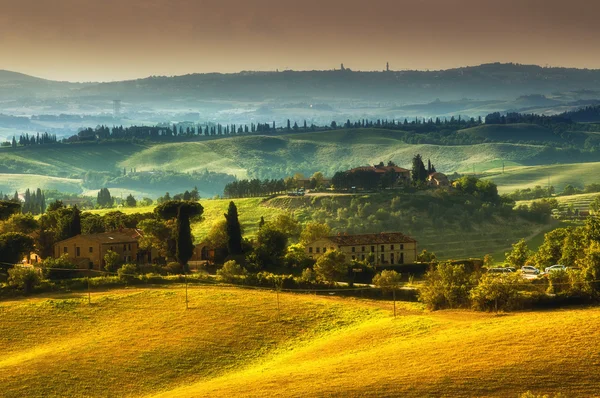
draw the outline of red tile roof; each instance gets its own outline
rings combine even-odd
[[[398,232],[393,232],[391,233],[368,234],[354,235],[346,235],[332,236],[327,239],[329,239],[340,246],[364,245],[377,244],[400,243],[416,243],[416,240],[408,236]]]

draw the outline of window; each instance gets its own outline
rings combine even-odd
[[[381,245],[381,250],[379,251],[384,252],[385,250],[385,249],[384,245]]]
[[[365,246],[362,246],[362,252],[365,252]]]
[[[131,251],[131,244],[128,244],[128,250]]]
[[[375,251],[375,246],[371,246],[371,252],[374,253]]]
[[[394,253],[391,253],[390,256],[390,264],[394,264]]]
[[[380,256],[380,263],[384,263],[385,261],[385,255],[382,253]]]
[[[309,253],[313,253],[313,247],[309,247]]]
[[[320,253],[320,249],[318,246],[316,249],[316,253]]]
[[[351,250],[354,254],[355,251],[355,247],[352,247]]]
[[[402,264],[404,263],[404,253],[400,253],[400,256],[399,263]]]
[[[366,260],[365,259],[365,257],[364,253],[361,257],[362,261]]]
[[[123,244],[123,251],[126,251],[127,249],[127,245],[125,244]]]
[[[393,251],[394,249],[394,245],[390,245],[390,250]]]
[[[93,253],[93,247],[89,247],[89,253]]]
[[[400,250],[404,250],[404,246],[402,243],[400,246]]]
[[[323,253],[325,253],[327,249],[325,248],[327,247],[323,247]]]
[[[76,247],[76,256],[79,257],[80,255],[80,247]]]
[[[63,253],[68,253],[68,247],[65,246],[63,249]]]
[[[354,255],[352,255],[352,260],[356,260],[356,256]]]

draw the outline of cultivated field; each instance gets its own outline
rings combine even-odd
[[[526,312],[500,315],[459,311],[426,312],[417,304],[399,304],[399,318],[392,318],[391,302],[280,293],[280,322],[277,316],[277,300],[274,292],[211,286],[194,286],[189,289],[190,310],[185,311],[183,287],[130,289],[92,293],[92,304],[88,306],[85,294],[58,295],[0,302],[0,383],[3,397],[44,396],[168,397],[297,396],[443,396],[460,397],[482,396],[515,397],[528,390],[541,394],[562,392],[571,398],[598,394],[600,354],[597,349],[600,344],[600,308],[580,308],[547,312]]]

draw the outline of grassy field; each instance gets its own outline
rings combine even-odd
[[[17,191],[20,193],[24,193],[28,189],[34,191],[38,188],[45,190],[57,190],[63,192],[82,192],[82,181],[79,179],[52,177],[43,175],[27,174],[0,174],[0,191],[11,196]]]
[[[595,193],[589,193],[581,194],[566,196],[558,196],[554,197],[561,205],[568,206],[573,205],[573,209],[585,210],[589,210],[589,205],[596,197],[600,196],[599,192]],[[529,205],[536,200],[525,200],[521,201],[517,201],[516,205],[525,204]]]
[[[518,141],[525,140],[533,142],[537,141],[539,142],[560,141],[561,138],[553,134],[552,130],[545,127],[533,124],[517,123],[518,124],[501,125],[497,124],[483,125],[465,129],[458,131],[458,134],[474,138],[478,138],[489,139],[497,141]]]
[[[497,184],[501,193],[508,193],[520,189],[531,188],[537,185],[545,187],[550,183],[560,193],[568,183],[581,189],[585,184],[600,183],[600,174],[596,173],[600,166],[600,162],[591,162],[589,163],[555,164],[556,165],[513,167],[506,169],[504,174],[501,174],[501,170],[490,170],[491,173],[499,173],[486,177],[492,180]]]
[[[463,397],[480,396],[515,397],[528,390],[541,394],[562,392],[570,397],[595,395],[600,381],[600,373],[595,371],[600,362],[598,325],[600,321],[600,308],[589,308],[499,315],[458,311],[425,312],[416,304],[399,304],[399,318],[392,318],[391,302],[280,293],[280,322],[277,321],[277,300],[274,292],[218,287],[195,286],[189,289],[190,310],[185,311],[183,287],[120,290],[92,293],[92,305],[88,305],[85,294],[60,295],[0,302],[3,320],[0,324],[0,383],[3,397],[43,396],[170,397],[295,396],[442,396]]]

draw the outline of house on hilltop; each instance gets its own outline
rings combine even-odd
[[[59,257],[66,254],[70,260],[80,268],[102,270],[105,264],[104,259],[105,254],[110,250],[117,253],[123,263],[132,262],[151,262],[152,258],[150,253],[142,253],[139,249],[138,239],[142,237],[139,230],[133,229],[124,229],[126,230],[85,235],[78,235],[68,239],[55,243],[53,247],[53,254],[55,258]]]
[[[345,254],[348,264],[353,260],[368,260],[372,255],[375,266],[408,264],[416,262],[417,256],[417,240],[398,232],[386,233],[383,232],[378,234],[369,234],[353,235],[341,234],[320,239],[308,244],[305,249],[307,255],[311,258],[317,259],[329,250],[337,250]]]
[[[451,185],[449,180],[447,176],[445,174],[438,172],[434,172],[429,175],[427,181],[429,186],[436,187],[448,187]]]

